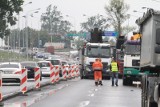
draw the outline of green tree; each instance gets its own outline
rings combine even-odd
[[[69,21],[63,20],[63,17],[60,11],[59,12],[56,6],[51,7],[53,6],[51,5],[49,5],[46,10],[46,12],[41,15],[42,26],[42,30],[44,30],[51,34],[53,38],[53,42],[54,40],[56,41],[60,41],[61,37],[62,36],[63,36],[68,32],[69,32],[71,27],[71,23]]]
[[[127,27],[128,31],[129,33],[130,31],[128,30],[132,30],[134,28],[129,26],[125,27],[122,27],[122,25],[126,20],[130,18],[130,16],[131,15],[127,14],[127,12],[129,9],[129,5],[125,4],[124,1],[125,0],[110,0],[109,3],[109,5],[106,5],[105,8],[107,16],[107,18],[110,23],[110,26],[111,24],[114,28],[116,32],[117,31],[119,35],[118,36],[124,35],[123,34],[123,29],[124,31]]]
[[[98,28],[104,30],[108,28],[109,27],[107,21],[107,19],[103,17],[104,16],[97,14],[99,15],[92,16],[88,18],[86,22],[81,23],[81,28],[86,31],[90,31],[91,29]]]
[[[18,12],[22,11],[21,4],[22,6],[24,1],[22,0],[1,0],[0,3],[0,37],[2,38],[7,35],[9,35],[9,30],[8,26],[11,25],[11,26],[16,24],[16,16],[15,18],[14,13],[20,13]]]

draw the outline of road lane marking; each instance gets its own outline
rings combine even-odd
[[[81,102],[79,107],[84,107],[88,105],[89,105],[90,101],[84,101],[82,102]]]

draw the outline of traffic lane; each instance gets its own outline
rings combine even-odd
[[[20,92],[20,84],[18,83],[3,83],[2,90],[2,92],[3,96],[7,96],[8,95],[16,92]],[[35,85],[34,79],[28,79],[27,82],[27,88],[30,87],[34,87]],[[51,81],[49,80],[51,79],[46,77],[44,78],[43,76],[41,83],[40,81],[41,84],[47,82]]]
[[[33,104],[29,107],[45,107],[43,106],[50,107],[54,107],[52,106],[59,107],[86,107],[84,106],[91,107],[134,107],[140,107],[141,105],[141,89],[136,87],[124,86],[120,85],[122,84],[122,80],[119,80],[119,86],[117,87],[112,87],[111,85],[111,81],[107,80],[103,81],[104,86],[100,86],[96,87],[94,84],[94,80],[83,80],[79,81],[75,80],[70,80],[72,81],[68,81],[68,87],[63,88],[61,91],[57,91],[54,95],[49,96],[44,99],[39,100],[41,101],[35,101],[37,102]]]

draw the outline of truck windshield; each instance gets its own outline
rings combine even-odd
[[[103,58],[110,57],[110,47],[102,47],[94,46],[90,46],[86,48],[87,52],[86,50],[87,54],[85,54],[89,57],[102,57]]]
[[[125,54],[134,55],[139,55],[140,53],[140,45],[131,45],[127,44],[125,47]]]

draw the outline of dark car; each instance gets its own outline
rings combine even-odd
[[[36,77],[35,76],[34,77],[35,73],[34,69],[38,67],[39,68],[40,68],[38,64],[36,63],[38,62],[30,61],[24,61],[26,62],[21,62],[21,65],[27,69],[27,73],[29,73],[27,75],[28,79]],[[40,71],[41,73],[40,80],[42,80],[42,71]]]

